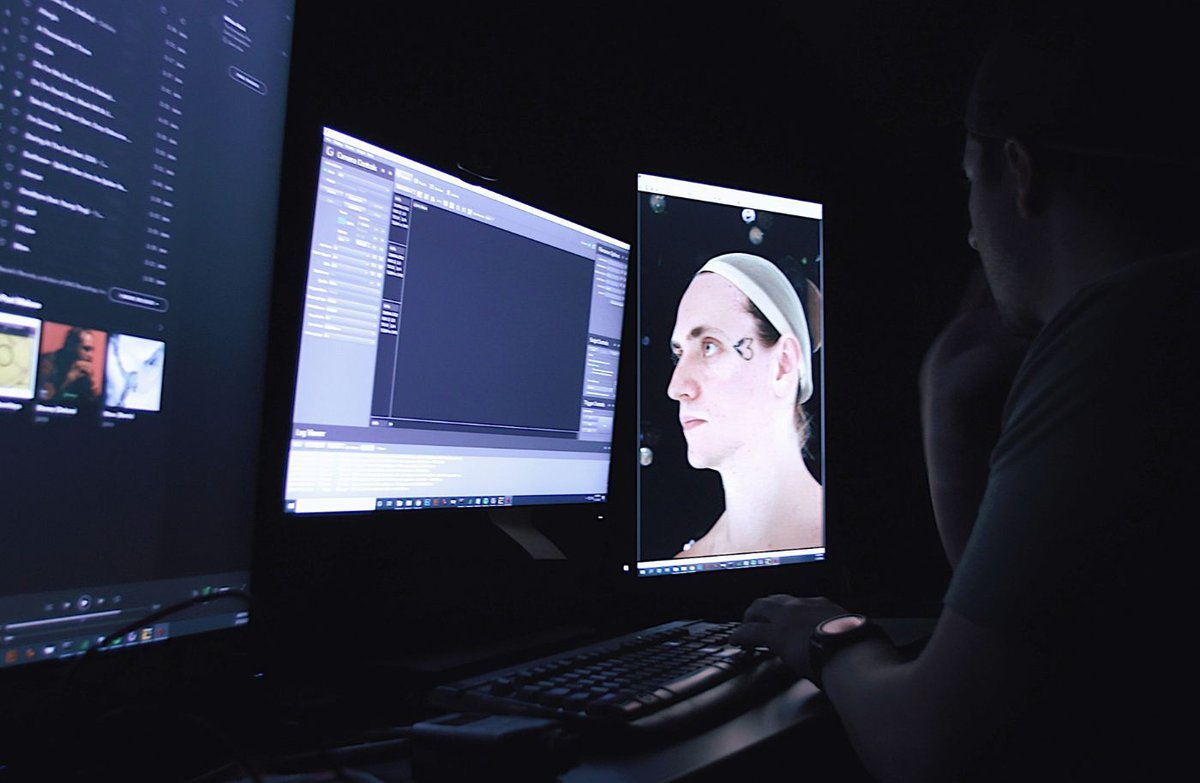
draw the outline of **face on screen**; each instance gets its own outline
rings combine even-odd
[[[667,390],[668,396],[679,403],[679,420],[687,446],[688,463],[694,468],[719,468],[755,441],[781,406],[773,371],[776,348],[766,349],[757,335],[757,324],[747,308],[747,299],[738,289],[717,274],[703,273],[692,280],[680,301],[671,341],[675,366]]]
[[[703,186],[691,191],[689,183],[652,177],[639,202],[638,257],[639,302],[638,419],[639,424],[638,551],[644,574],[721,568],[721,559],[747,553],[783,553],[779,557],[812,557],[822,541],[822,495],[821,368],[818,354],[820,306],[814,307],[808,291],[821,289],[821,205]],[[750,299],[736,270],[700,269],[726,256],[754,256],[771,264],[792,284],[804,312],[799,319],[813,318],[811,345],[802,348],[794,328],[779,329]],[[779,322],[787,296],[772,288],[768,308]],[[808,371],[804,414],[797,414],[801,374]],[[758,558],[737,565],[772,564]],[[750,262],[741,273],[762,267]]]

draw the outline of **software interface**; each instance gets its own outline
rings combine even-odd
[[[262,381],[292,18],[292,1],[161,0],[149,3],[90,0],[26,0],[0,3],[0,453],[4,455],[0,478],[0,666],[58,658],[85,650],[106,634],[165,606],[214,591],[247,585]],[[245,622],[244,606],[224,600],[136,631],[111,643],[124,646]]]
[[[328,127],[322,145],[295,389],[292,431],[285,482],[285,511],[295,514],[601,502],[607,495],[629,244],[485,189]]]
[[[822,204],[813,202],[645,174],[638,176],[638,387],[637,575],[652,576],[770,566],[825,558],[825,511],[822,378],[823,348]]]

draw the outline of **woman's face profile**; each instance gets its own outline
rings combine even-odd
[[[769,415],[779,403],[772,382],[773,349],[766,348],[758,336],[755,320],[747,310],[748,300],[740,290],[716,273],[702,273],[693,279],[680,301],[671,340],[676,365],[667,389],[668,396],[679,403],[679,419],[688,448],[688,462],[695,468],[720,468],[732,456],[761,437],[762,429],[778,419]]]

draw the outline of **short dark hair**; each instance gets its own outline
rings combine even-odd
[[[78,355],[82,347],[84,334],[91,331],[80,327],[70,327],[64,337],[63,346],[53,355],[53,365],[56,383],[60,381],[68,372],[78,359]]]
[[[1175,15],[1155,14],[1149,6],[1134,13],[1126,7],[1105,11],[1093,3],[1080,7],[1050,3],[1047,10],[1016,15],[998,30],[979,60],[966,110],[967,129],[980,135],[1023,138],[1056,149],[1091,152],[1098,157],[1154,159],[1194,166],[1200,165],[1200,149],[1195,141],[1200,129],[1191,104],[1195,67],[1192,27]]]
[[[1192,72],[1190,27],[1146,11],[1107,13],[1092,6],[1084,10],[1025,15],[1011,20],[987,48],[976,74],[965,117],[966,131],[982,145],[981,177],[992,177],[1003,167],[1003,138],[1017,138],[1027,147],[1039,173],[1088,211],[1169,244],[1192,239],[1191,224],[1200,206],[1200,189],[1191,184],[1200,179],[1200,130],[1188,100]]]
[[[1125,227],[1130,231],[1154,240],[1156,245],[1166,247],[1182,246],[1195,241],[1194,219],[1200,212],[1200,169],[1181,164],[1139,159],[1099,156],[1055,148],[1020,138],[1028,151],[1039,174],[1088,212]],[[999,177],[1004,164],[1003,138],[969,134],[981,147],[979,175],[985,182]]]

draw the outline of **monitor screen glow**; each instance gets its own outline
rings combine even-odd
[[[250,620],[245,603],[205,597],[249,590],[268,324],[294,4],[291,0],[235,4],[214,0],[181,0],[154,4],[153,12],[136,3],[5,3],[0,72],[5,94],[0,176],[0,469],[0,667],[63,659],[104,645],[122,649],[245,624]],[[153,615],[160,619],[114,638],[112,633]],[[178,614],[159,613],[204,598]]]
[[[825,559],[825,499],[823,425],[823,207],[820,203],[645,174],[638,176],[638,387],[637,575],[652,576],[760,567]]]
[[[608,495],[613,424],[629,244],[484,188],[335,129],[324,128],[321,154],[304,300],[285,482],[284,511],[294,515],[604,502]]]

